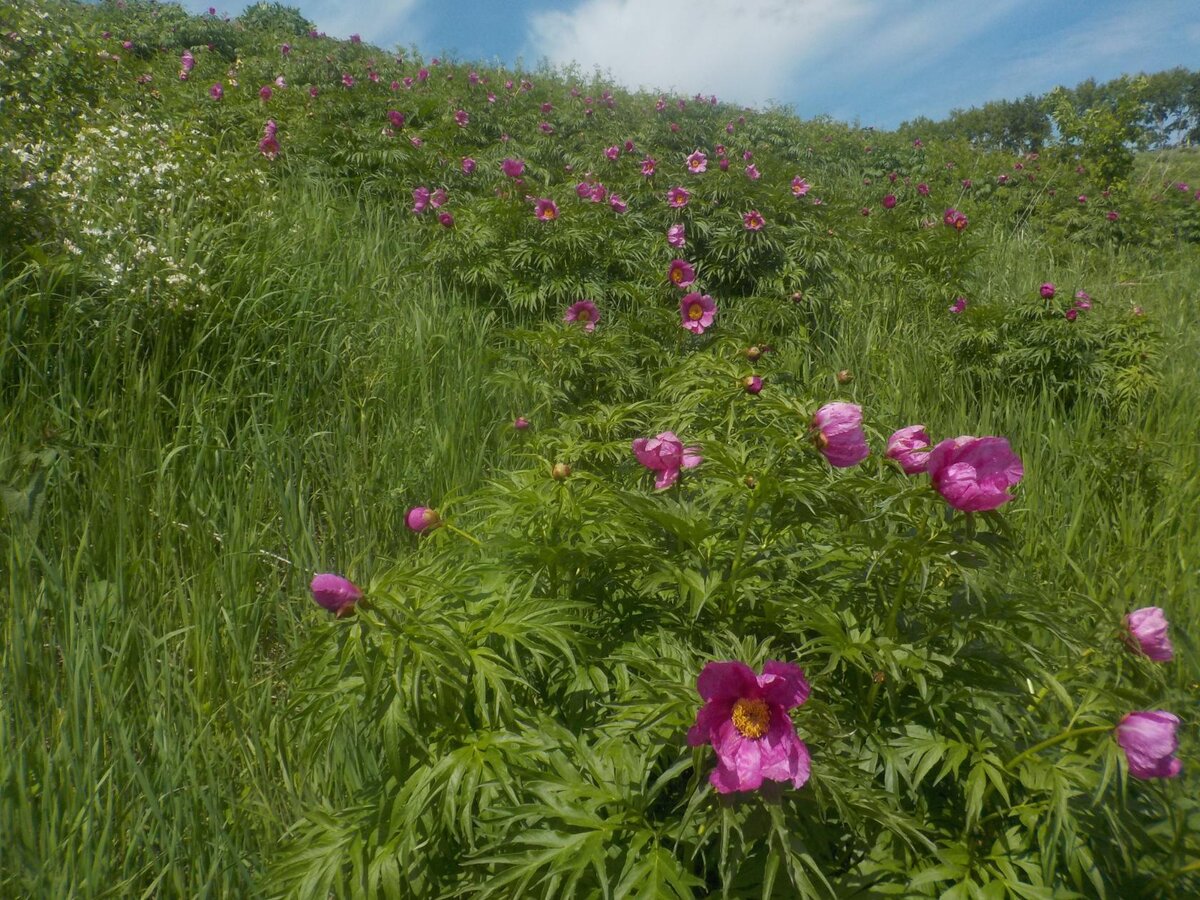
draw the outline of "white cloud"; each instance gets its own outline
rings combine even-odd
[[[587,70],[595,66],[612,71],[613,77],[628,86],[711,93],[736,102],[759,103],[788,94],[804,61],[822,54],[831,43],[840,43],[864,16],[868,16],[881,0],[587,0],[571,10],[535,13],[530,19],[528,48],[532,57],[545,56],[558,65],[577,62]]]
[[[306,16],[314,22],[318,29],[336,37],[347,38],[350,34],[358,33],[364,41],[387,47],[395,40],[395,35],[405,33],[415,40],[418,36],[413,33],[413,14],[422,0],[373,0],[369,3],[347,2],[343,0],[317,0],[300,4]]]

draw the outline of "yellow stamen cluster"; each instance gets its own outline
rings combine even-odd
[[[704,309],[700,304],[696,303],[690,305],[688,311],[688,318],[693,321],[701,319],[704,314]]]
[[[732,712],[732,722],[740,734],[749,739],[759,739],[768,732],[770,721],[770,711],[766,701],[760,698],[749,699],[743,698],[735,702]]]

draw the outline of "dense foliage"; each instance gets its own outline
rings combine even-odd
[[[576,73],[475,67],[323,37],[295,9],[262,3],[231,21],[153,3],[18,3],[0,21],[0,242],[3,541],[11,603],[3,614],[0,729],[0,888],[15,895],[655,897],[1189,897],[1200,888],[1195,752],[1197,533],[1196,310],[1200,198],[1176,165],[1132,153],[1145,94],[1078,109],[1060,95],[1055,130],[995,153],[951,135],[876,132],[697,98],[636,94]]]

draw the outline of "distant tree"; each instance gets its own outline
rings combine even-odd
[[[1148,85],[1145,76],[1135,79],[1121,78],[1100,87],[1090,80],[1073,91],[1058,87],[1048,95],[1045,102],[1059,136],[1059,149],[1066,154],[1076,156],[1091,168],[1102,183],[1113,185],[1123,183],[1132,171],[1135,151],[1148,145],[1150,136],[1144,124],[1147,113],[1143,96]],[[1092,105],[1080,110],[1079,105],[1085,97]]]
[[[260,2],[246,8],[237,20],[247,29],[265,31],[280,35],[295,36],[306,36],[315,26],[298,9],[275,2]]]

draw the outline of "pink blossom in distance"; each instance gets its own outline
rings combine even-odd
[[[1172,778],[1181,774],[1182,762],[1173,756],[1178,748],[1177,730],[1180,720],[1174,714],[1164,711],[1134,711],[1123,717],[1115,729],[1117,742],[1125,754],[1131,776],[1139,779]]]
[[[677,249],[682,248],[686,245],[685,226],[680,222],[669,227],[667,233],[667,241],[670,246]]]
[[[523,161],[515,158],[506,158],[501,162],[501,167],[504,174],[511,178],[518,178],[524,173],[525,165]]]
[[[410,509],[406,515],[406,526],[415,533],[423,533],[440,525],[442,521],[435,509],[419,506]]]
[[[581,300],[569,307],[563,317],[564,323],[582,323],[584,330],[589,333],[593,332],[601,314],[593,301],[587,300]]]
[[[536,200],[534,213],[536,218],[541,221],[552,221],[558,218],[559,214],[559,209],[556,203],[552,199],[546,198],[541,198]]]
[[[719,794],[756,790],[767,780],[791,783],[797,789],[810,777],[811,760],[807,747],[797,735],[788,711],[805,703],[811,690],[800,667],[791,663],[771,660],[765,663],[760,676],[740,661],[709,662],[704,668],[697,681],[698,692],[704,702],[687,737],[690,747],[712,744],[719,763],[708,778]]]
[[[318,605],[341,618],[353,613],[356,604],[363,596],[362,591],[348,579],[333,573],[319,573],[314,576],[310,584],[310,589],[314,600]]]
[[[667,194],[668,205],[673,208],[682,208],[688,204],[690,197],[690,193],[682,187],[677,186],[671,188]]]
[[[932,445],[924,425],[913,425],[898,430],[889,437],[885,456],[899,463],[906,474],[916,474],[926,471],[929,451]]]
[[[687,287],[693,283],[695,279],[695,272],[693,267],[686,260],[680,259],[675,259],[670,264],[668,270],[668,279],[673,285],[682,289]]]
[[[953,304],[948,308],[951,313],[960,314],[964,311],[967,305],[966,297],[960,296],[955,299]]]
[[[714,322],[717,311],[716,303],[711,296],[693,292],[682,297],[680,306],[682,327],[698,335],[703,333]]]
[[[1173,659],[1173,647],[1168,635],[1168,623],[1162,609],[1157,607],[1146,607],[1134,611],[1124,616],[1124,624],[1127,635],[1127,644],[1155,662],[1166,662]]]
[[[752,210],[743,214],[743,225],[746,230],[754,232],[761,231],[765,226],[765,219],[758,210]]]
[[[663,490],[672,486],[677,480],[681,470],[694,468],[703,461],[697,446],[685,447],[672,431],[659,433],[655,438],[637,438],[632,443],[632,449],[639,462],[647,468],[658,473],[655,483],[656,489]]]
[[[806,196],[810,189],[809,183],[803,177],[797,176],[791,181],[791,191],[794,196],[801,197]]]
[[[843,402],[832,402],[818,409],[812,421],[817,447],[831,465],[838,468],[847,468],[858,464],[867,458],[870,452],[862,425],[862,411],[859,405]]]
[[[686,162],[688,170],[694,174],[704,173],[707,168],[707,157],[702,151],[697,150],[687,157]]]

